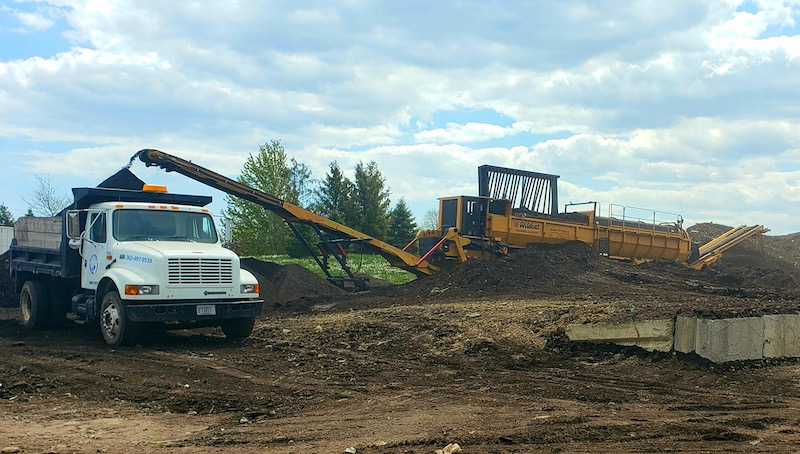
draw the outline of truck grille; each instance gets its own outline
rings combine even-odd
[[[228,259],[184,258],[173,258],[168,260],[168,281],[170,285],[229,285],[233,283],[233,271],[232,260]]]

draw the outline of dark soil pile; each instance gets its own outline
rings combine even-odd
[[[468,261],[453,268],[393,289],[374,289],[369,299],[362,299],[361,305],[385,304],[394,298],[415,299],[419,302],[450,300],[555,297],[565,301],[584,301],[588,304],[630,304],[631,310],[615,316],[621,321],[668,318],[678,314],[714,318],[752,316],[781,313],[795,313],[798,309],[797,302],[800,298],[800,281],[792,273],[774,265],[770,267],[724,265],[720,263],[698,271],[671,260],[657,260],[638,265],[628,262],[605,259],[584,243],[576,242],[557,245],[533,244],[518,253],[496,258]],[[360,303],[353,301],[341,305],[342,309],[358,307]],[[773,265],[774,260],[766,254],[762,262]]]
[[[696,287],[702,283],[733,289],[752,289],[764,294],[784,293],[797,288],[798,284],[796,279],[791,273],[775,267],[764,267],[745,265],[729,265],[715,264],[703,270],[695,270],[687,267],[677,262],[666,260],[658,260],[637,265],[633,268],[641,271],[640,276],[649,276],[649,280],[667,280],[674,281],[678,284],[676,289]]]
[[[261,298],[265,301],[265,309],[290,305],[294,306],[301,305],[303,301],[320,300],[326,297],[339,297],[347,293],[312,272],[298,265],[281,265],[271,262],[262,261],[252,258],[241,258],[241,267],[251,272],[259,282]]]
[[[405,286],[405,291],[419,296],[470,297],[485,295],[505,295],[532,296],[538,294],[559,294],[587,274],[596,272],[603,267],[605,260],[590,247],[582,242],[571,242],[558,245],[532,244],[520,252],[500,257],[477,260],[470,260],[457,266],[452,271],[443,271],[432,276],[409,283]]]
[[[661,260],[645,263],[639,266],[615,262],[608,274],[616,279],[619,295],[631,297],[645,305],[652,303],[644,318],[666,318],[676,314],[709,318],[725,318],[759,316],[768,314],[795,313],[800,309],[796,303],[800,298],[800,287],[792,275],[780,269],[743,266],[724,266],[717,264],[702,270],[694,270],[672,261]],[[632,318],[643,318],[638,314]]]

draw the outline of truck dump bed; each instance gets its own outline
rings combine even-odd
[[[72,276],[66,270],[67,248],[62,248],[63,233],[62,216],[50,217],[43,217],[25,216],[16,221],[14,225],[14,238],[10,250],[10,266],[13,270],[60,277],[68,277]]]

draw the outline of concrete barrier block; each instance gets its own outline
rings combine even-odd
[[[671,350],[673,345],[674,321],[670,319],[621,324],[574,324],[567,327],[566,333],[570,341],[583,341],[603,343],[612,343],[625,346],[637,346],[650,351],[662,351],[667,352]]]
[[[0,254],[2,254],[9,250],[10,245],[14,236],[14,231],[13,227],[0,226]]]
[[[59,249],[61,244],[61,234],[62,218],[57,216],[55,217],[42,217],[26,216],[18,219],[14,225],[14,236],[17,240],[17,244],[22,247],[31,247],[47,249]]]
[[[783,315],[767,315],[763,317],[764,321],[764,358],[800,357],[800,315],[794,314],[785,314]]]
[[[732,361],[762,359],[764,347],[764,321],[762,317],[747,317],[749,318],[726,319],[714,320],[698,319],[696,335],[696,353],[700,356],[719,363]]]
[[[660,320],[621,324],[600,324],[568,325],[566,333],[570,341],[580,341],[617,344],[627,346],[638,346],[650,351],[670,351],[670,349],[684,353],[693,353],[715,362],[722,363],[733,361],[754,360],[765,358],[800,357],[800,314],[784,314],[759,317],[724,319],[704,319],[679,316],[674,320]]]
[[[58,216],[52,217],[45,217],[27,216],[18,219],[14,225],[15,231],[25,231],[47,233],[61,233],[61,228],[62,218]]]
[[[697,343],[697,318],[693,317],[678,316],[675,323],[674,346],[674,350],[683,353],[691,353],[695,352]]]

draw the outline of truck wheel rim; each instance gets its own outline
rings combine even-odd
[[[109,339],[115,339],[119,333],[120,327],[120,320],[119,311],[117,305],[112,303],[106,307],[101,315],[101,322],[104,332]]]
[[[32,312],[32,307],[30,295],[25,291],[22,296],[21,309],[23,321],[30,321]]]

